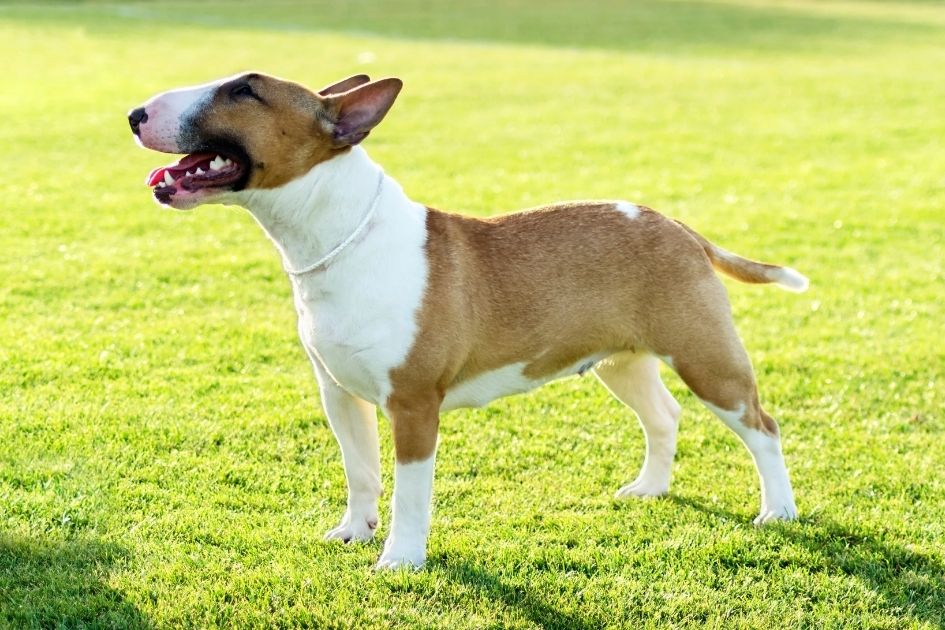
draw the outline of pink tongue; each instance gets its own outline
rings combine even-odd
[[[166,171],[171,171],[173,175],[180,176],[174,172],[179,171],[182,173],[194,166],[203,162],[213,160],[217,154],[206,152],[202,153],[196,153],[188,155],[180,159],[176,164],[169,166],[156,168],[148,175],[147,185],[152,187],[164,180],[164,175]]]
[[[160,167],[155,169],[150,173],[146,182],[147,186],[152,187],[156,185],[160,182],[164,180],[164,172],[168,169],[165,167]]]

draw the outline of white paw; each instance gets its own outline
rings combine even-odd
[[[425,546],[422,544],[400,544],[388,540],[384,550],[380,558],[375,566],[375,570],[394,570],[402,568],[407,568],[415,570],[420,568],[424,564],[426,557]]]
[[[368,541],[372,540],[378,525],[378,521],[377,517],[370,518],[358,517],[351,518],[347,514],[340,524],[326,533],[324,537],[325,540],[340,540],[346,543],[361,541]]]
[[[796,506],[792,503],[770,508],[763,506],[759,515],[754,519],[753,524],[756,526],[761,526],[768,523],[778,521],[791,521],[796,519],[798,515]]]
[[[669,490],[669,483],[651,479],[639,478],[637,480],[619,489],[615,494],[615,498],[622,499],[633,497],[657,497],[666,495]]]

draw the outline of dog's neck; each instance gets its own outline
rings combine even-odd
[[[356,146],[349,151],[316,165],[306,174],[278,188],[247,190],[234,194],[233,202],[249,210],[279,250],[286,269],[303,269],[322,258],[357,231],[368,214],[379,201],[378,196],[402,192],[398,186],[384,174],[380,166],[373,162],[362,148]]]

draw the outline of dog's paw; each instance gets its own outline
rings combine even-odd
[[[798,516],[797,507],[792,503],[772,508],[764,506],[758,516],[754,519],[753,524],[756,526],[762,526],[768,523],[780,521],[791,521],[797,519]]]
[[[615,498],[620,499],[624,499],[632,497],[660,497],[668,494],[669,486],[668,482],[657,481],[641,478],[639,478],[633,482],[620,488],[615,494]]]
[[[425,546],[422,544],[398,544],[396,541],[392,542],[389,540],[384,550],[375,567],[377,571],[395,570],[403,568],[414,570],[421,568],[425,562],[426,558]]]
[[[341,524],[327,532],[324,537],[325,540],[338,540],[347,543],[372,540],[378,525],[378,520],[376,517],[370,518],[351,518],[346,515]]]

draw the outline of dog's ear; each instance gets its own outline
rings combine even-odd
[[[334,146],[339,147],[355,145],[362,141],[378,123],[382,120],[393,104],[403,85],[401,80],[396,78],[387,78],[371,82],[341,93],[324,97],[326,130],[332,139]]]
[[[324,96],[345,92],[369,82],[370,80],[368,75],[361,74],[352,76],[330,85],[324,87],[317,92],[319,95]]]

